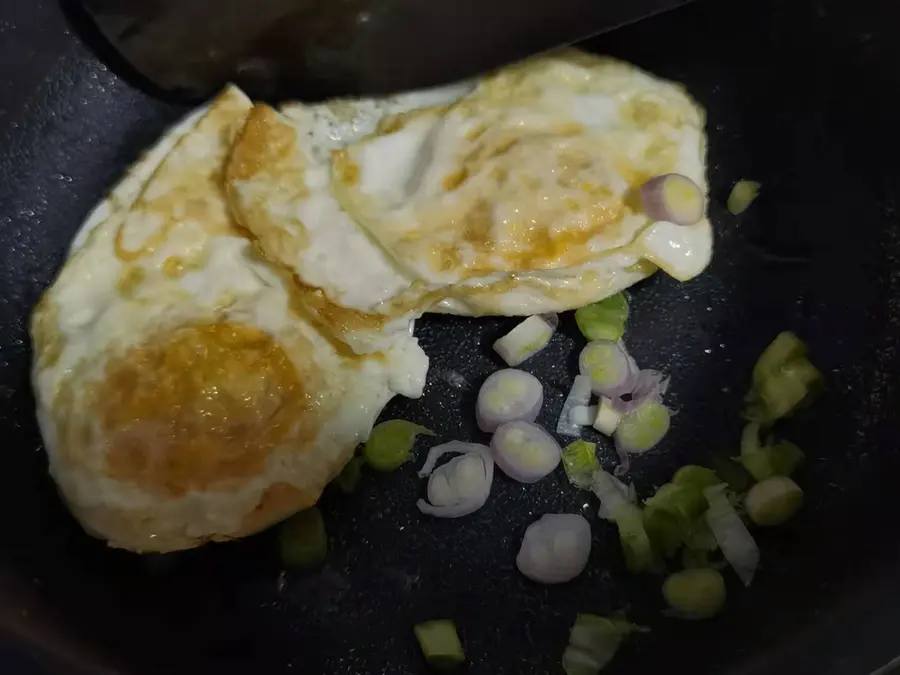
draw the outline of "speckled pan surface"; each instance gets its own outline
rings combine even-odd
[[[757,581],[749,591],[730,583],[728,611],[714,623],[677,623],[661,617],[657,581],[624,574],[612,529],[597,522],[589,571],[570,585],[540,588],[515,573],[514,557],[525,527],[544,512],[580,511],[585,500],[557,475],[527,488],[499,478],[487,507],[463,521],[433,521],[420,516],[413,505],[422,487],[412,464],[388,476],[367,474],[356,495],[326,498],[323,507],[332,542],[328,563],[319,575],[282,574],[271,534],[165,558],[144,559],[107,549],[83,534],[61,505],[46,474],[28,386],[27,314],[59,265],[79,221],[117,176],[182,110],[143,96],[99,65],[69,34],[53,3],[37,0],[0,9],[0,492],[0,645],[33,654],[19,672],[152,674],[241,673],[413,674],[425,671],[410,630],[417,621],[447,616],[457,621],[474,675],[554,674],[575,612],[622,610],[653,629],[624,648],[608,673],[670,672],[676,663],[696,673],[864,673],[895,655],[900,602],[897,508],[900,315],[900,148],[891,96],[900,84],[900,43],[889,32],[897,16],[885,2],[723,2],[709,0],[615,33],[589,45],[685,83],[708,110],[716,256],[706,275],[683,286],[660,275],[632,290],[634,312],[627,340],[639,363],[671,373],[671,403],[680,411],[662,448],[636,460],[633,475],[642,494],[667,479],[676,466],[737,448],[740,426],[737,410],[754,358],[777,331],[791,327],[807,340],[830,386],[814,410],[792,422],[789,432],[811,458],[801,477],[809,507],[791,525],[759,537],[764,557]],[[488,345],[514,322],[433,317],[420,322],[418,333],[433,365],[422,401],[397,401],[385,413],[430,425],[442,439],[481,438],[474,425],[474,398],[480,382],[500,365]],[[574,370],[580,340],[569,316],[549,347],[524,367],[544,381],[548,397],[540,422],[553,426]],[[734,179],[760,179],[764,193],[743,219],[728,217],[721,205]]]

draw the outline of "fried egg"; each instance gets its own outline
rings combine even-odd
[[[263,103],[253,107],[235,145],[225,174],[225,185],[238,221],[251,233],[266,256],[294,274],[306,309],[322,328],[361,354],[380,349],[396,332],[408,330],[410,321],[444,298],[434,286],[407,276],[366,232],[341,208],[331,191],[331,153],[373,132],[385,117],[455,100],[472,88],[467,83],[384,99],[341,100],[315,105],[291,104],[281,114]]]
[[[650,221],[637,202],[636,192],[649,178],[666,173],[685,174],[706,190],[704,114],[680,86],[656,78],[626,63],[569,50],[528,60],[485,77],[473,92],[456,102],[385,118],[375,133],[332,154],[332,191],[343,209],[377,241],[404,274],[431,287],[450,289],[444,310],[476,314],[522,314],[570,309],[606,297],[661,268],[682,281],[702,272],[711,257],[712,237],[708,219],[688,227]]]
[[[315,503],[325,485],[341,470],[360,441],[365,439],[384,404],[396,393],[420,396],[428,361],[409,331],[399,331],[372,353],[361,357],[315,325],[292,275],[270,263],[232,216],[223,188],[223,173],[232,148],[254,106],[240,91],[230,87],[210,105],[171,131],[128,175],[86,222],[63,269],[34,312],[31,325],[35,356],[33,379],[39,419],[52,473],[68,506],[87,531],[115,546],[142,552],[165,552],[248,535]]]

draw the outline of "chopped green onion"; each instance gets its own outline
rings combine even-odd
[[[622,642],[629,634],[636,632],[647,632],[645,628],[635,625],[621,618],[608,618],[590,614],[578,614],[570,632],[569,644],[563,654],[562,663],[566,675],[595,675],[611,662]]]
[[[783,441],[770,445],[762,446],[760,442],[760,423],[752,422],[745,426],[742,436],[741,447],[741,456],[737,459],[758,482],[775,475],[790,476],[803,462],[806,455],[795,445],[787,441]]]
[[[324,522],[318,508],[313,507],[295,514],[281,525],[279,533],[279,540],[282,563],[287,567],[297,569],[306,569],[318,567],[324,562],[327,551],[327,537]]]
[[[621,292],[605,299],[587,306],[577,309],[575,313],[576,322],[581,332],[588,341],[599,340],[617,341],[622,338],[629,313],[629,308],[627,300]]]
[[[760,190],[761,184],[758,182],[741,179],[734,186],[727,200],[727,207],[730,213],[734,215],[738,215],[744,212],[756,198]]]
[[[707,503],[701,488],[688,485],[680,485],[673,483],[668,483],[660,487],[654,495],[646,503],[647,508],[660,508],[671,511],[677,511],[685,515],[689,520],[701,515],[707,509]]]
[[[722,479],[711,469],[696,465],[686,465],[677,470],[672,479],[673,484],[694,487],[702,491],[704,489],[720,483]]]
[[[626,505],[633,506],[637,499],[635,490],[632,485],[626,485],[607,472],[599,470],[594,475],[591,488],[600,501],[600,508],[597,515],[606,521],[616,522],[616,515],[619,509]]]
[[[786,331],[779,334],[764,351],[754,366],[752,380],[755,386],[761,385],[763,382],[779,372],[783,365],[791,361],[806,358],[807,350],[806,344],[790,331]]]
[[[354,456],[348,463],[334,481],[338,488],[346,494],[352,493],[356,488],[360,480],[362,467],[365,463],[365,458],[358,456]]]
[[[423,426],[400,419],[396,419],[383,422],[375,426],[364,446],[363,455],[366,461],[373,469],[386,472],[395,470],[409,459],[417,435],[435,435],[432,431]]]
[[[681,560],[682,567],[686,569],[707,569],[705,568],[720,570],[725,568],[729,565],[725,560],[720,558],[716,561],[710,560],[711,551],[699,550],[685,548],[682,549]]]
[[[773,472],[773,475],[790,476],[802,465],[805,460],[805,455],[799,447],[788,441],[780,441],[767,448],[769,454]]]
[[[664,582],[662,592],[666,601],[678,617],[690,619],[703,619],[712,617],[723,609],[726,599],[726,591],[724,579],[718,571],[708,568],[693,568],[672,574]]]
[[[711,455],[710,461],[716,474],[736,493],[742,493],[747,491],[752,485],[754,481],[752,476],[743,465],[730,458],[719,455]]]
[[[704,214],[706,203],[705,191],[689,177],[673,173],[653,177],[640,187],[640,201],[644,212],[651,221],[666,221],[675,225],[686,226],[692,225],[700,221]]]
[[[698,550],[685,547],[681,553],[681,563],[683,568],[688,569],[700,569],[709,567],[709,552],[705,550]]]
[[[751,584],[759,562],[760,555],[759,548],[732,504],[726,490],[726,485],[708,487],[704,492],[710,507],[704,516],[717,541],[724,556],[746,587]]]
[[[785,476],[773,476],[754,485],[747,494],[744,503],[748,515],[755,524],[762,526],[774,526],[782,524],[791,518],[802,507],[804,496],[802,489],[792,480]]]
[[[750,422],[743,429],[741,441],[741,456],[751,455],[757,453],[762,449],[760,439],[761,424],[757,422]]]
[[[556,314],[544,314],[529,317],[515,327],[507,334],[499,339],[493,344],[493,348],[509,366],[515,367],[543,349],[550,341],[558,325],[558,318]]]
[[[440,668],[451,667],[464,663],[465,659],[465,654],[454,623],[449,620],[435,620],[414,625],[414,632],[424,655],[429,665]]]
[[[657,445],[669,430],[671,413],[659,400],[649,399],[639,407],[622,418],[615,432],[615,440],[617,448],[631,454],[638,454],[649,450]]]
[[[689,525],[681,513],[649,508],[643,511],[643,524],[646,533],[652,543],[654,550],[664,557],[668,558],[675,554],[682,544],[687,532]]]
[[[582,440],[577,440],[565,447],[562,453],[563,464],[569,480],[577,487],[583,489],[591,489],[593,474],[601,468],[596,455],[596,444]]]
[[[633,574],[647,573],[656,571],[659,565],[653,546],[644,526],[642,509],[633,504],[627,503],[620,506],[615,512],[614,519],[617,525],[627,569]]]
[[[671,483],[662,486],[652,498],[647,501],[643,516],[645,529],[656,550],[664,556],[671,557],[682,544],[690,533],[692,521],[702,514],[708,506],[702,491],[695,487]]]
[[[764,352],[754,368],[753,385],[745,400],[747,404],[744,413],[748,420],[768,424],[788,415],[804,403],[821,387],[823,376],[806,357],[806,347],[794,334],[787,332],[779,335]]]
[[[623,391],[629,391],[636,371],[636,365],[619,342],[611,341],[603,341],[599,340],[589,342],[582,351],[579,357],[579,372],[590,377],[593,391],[600,396],[614,397]]]
[[[621,421],[622,415],[615,407],[612,400],[606,397],[600,397],[600,401],[598,407],[593,426],[596,430],[607,436],[612,436]]]
[[[788,415],[801,405],[820,384],[822,380],[821,373],[809,362],[804,360],[785,365],[778,374],[766,380],[751,392],[748,398],[748,405],[745,411],[746,419],[769,423]]]
[[[691,523],[688,534],[684,541],[685,548],[689,550],[709,552],[718,549],[718,544],[704,517],[698,517]]]

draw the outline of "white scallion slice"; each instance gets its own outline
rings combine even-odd
[[[709,506],[706,516],[707,523],[714,535],[726,559],[746,586],[751,584],[759,563],[760,553],[757,544],[728,499],[725,483],[704,490]]]
[[[543,386],[537,378],[526,372],[514,369],[504,369],[490,375],[479,390],[476,406],[476,417],[479,429],[492,434],[500,425],[516,420],[535,421],[543,403]]]
[[[633,487],[623,483],[605,471],[600,470],[594,473],[591,489],[600,501],[599,517],[614,523],[616,514],[622,507],[636,502],[636,493]]]
[[[570,421],[573,425],[582,426],[590,426],[593,422],[597,414],[598,406],[574,406],[570,413]]]
[[[620,343],[611,341],[598,340],[588,343],[581,353],[579,359],[579,369],[581,374],[590,377],[594,393],[614,399],[632,390],[634,381],[638,371],[634,362]]]
[[[591,546],[590,524],[580,514],[546,514],[527,528],[516,561],[518,570],[530,579],[539,583],[550,584],[564,583],[577,577],[587,565]]]
[[[552,436],[538,425],[522,421],[516,421],[502,425],[497,429],[491,441],[491,449],[496,463],[508,476],[522,483],[533,483],[545,477],[556,468],[561,459],[561,448]]]
[[[748,492],[744,501],[747,514],[754,523],[761,526],[776,526],[784,523],[796,514],[803,504],[804,494],[801,488],[791,479],[785,476],[773,476],[754,485]]]
[[[668,431],[670,426],[671,413],[659,400],[648,399],[641,406],[624,416],[617,427],[614,438],[617,448],[629,454],[640,454],[646,452],[654,447],[661,441]]]
[[[701,220],[705,212],[706,198],[700,187],[692,180],[686,176],[672,173],[655,177],[646,182],[641,188],[640,192],[643,208],[649,218],[656,221],[665,221],[685,226],[694,224]]]
[[[419,510],[426,514],[443,518],[453,518],[469,515],[483,506],[489,495],[493,478],[494,464],[489,447],[479,444],[455,441],[431,448],[422,468],[419,472],[420,477],[429,476],[428,489],[429,502],[421,499],[416,503]],[[459,455],[440,467],[435,468],[438,459],[446,453],[459,453]]]
[[[575,377],[574,383],[564,403],[562,411],[556,429],[557,434],[574,437],[579,437],[581,433],[581,427],[571,422],[571,412],[576,407],[586,407],[589,405],[592,392],[591,381],[590,377],[581,375]]]
[[[622,413],[617,410],[612,400],[606,397],[601,397],[599,405],[597,408],[596,414],[592,424],[595,429],[606,436],[612,436],[619,424],[622,418]]]
[[[531,316],[517,326],[506,335],[495,342],[493,348],[509,366],[517,366],[541,350],[549,343],[558,324],[558,317],[554,314]]]

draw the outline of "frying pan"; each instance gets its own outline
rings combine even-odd
[[[830,0],[699,2],[598,38],[585,46],[632,61],[660,75],[682,81],[708,110],[710,211],[717,235],[715,259],[702,277],[682,285],[661,274],[633,289],[629,345],[639,363],[671,374],[671,403],[680,411],[662,447],[634,462],[632,474],[641,495],[667,480],[678,465],[736,451],[741,425],[738,412],[754,359],[778,331],[792,328],[809,343],[813,359],[827,376],[828,388],[815,406],[789,423],[784,432],[806,450],[809,461],[798,479],[808,495],[804,512],[781,529],[758,533],[763,565],[749,590],[730,582],[727,611],[713,622],[678,622],[661,616],[658,580],[625,574],[612,529],[595,521],[592,559],[585,575],[561,588],[536,587],[514,571],[515,550],[527,524],[546,511],[579,512],[586,500],[558,474],[528,488],[499,479],[487,507],[460,522],[425,520],[413,508],[420,486],[411,464],[388,476],[368,475],[352,497],[326,496],[322,506],[331,538],[329,560],[321,572],[305,576],[281,571],[272,533],[165,557],[146,558],[108,549],[83,533],[61,504],[48,477],[29,389],[28,313],[57,270],[79,222],[128,164],[185,109],[148,97],[103,67],[70,32],[56,5],[46,0],[4,3],[0,16],[0,503],[0,645],[4,673],[161,675],[254,673],[405,674],[425,672],[410,627],[421,620],[449,616],[459,625],[473,674],[554,674],[575,612],[623,610],[652,631],[625,646],[607,672],[782,673],[869,673],[899,652],[900,586],[897,505],[900,326],[900,147],[891,95],[900,85],[900,41],[892,3]],[[515,321],[431,316],[416,328],[433,366],[421,401],[396,400],[384,414],[428,424],[443,440],[463,436],[476,440],[473,393],[497,364],[487,345]],[[525,366],[545,383],[549,398],[540,422],[554,426],[581,342],[568,317],[552,344]],[[720,206],[732,183],[743,176],[763,182],[763,194],[743,217],[732,217]]]

